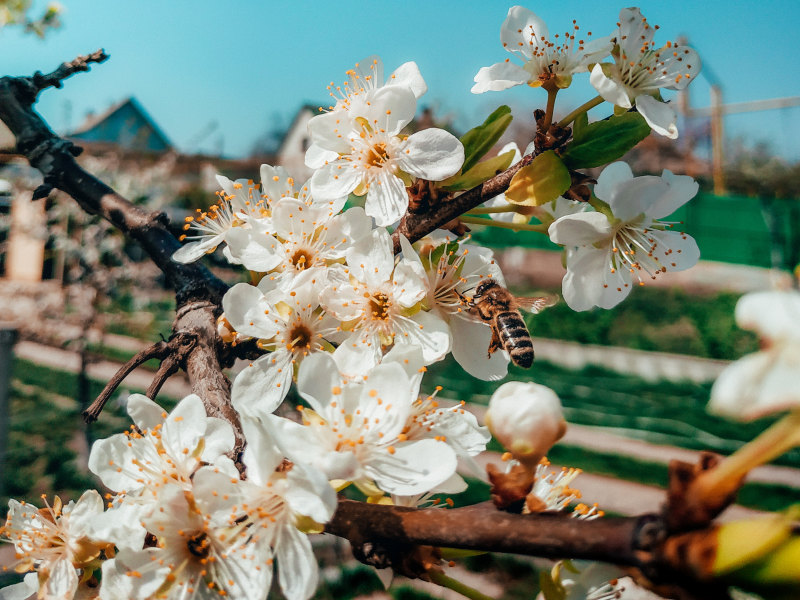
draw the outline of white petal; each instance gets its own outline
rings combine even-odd
[[[290,485],[284,496],[291,509],[295,513],[307,516],[319,523],[326,523],[332,516],[336,508],[337,502],[336,494],[325,476],[312,465],[296,464],[287,475]]]
[[[194,393],[181,400],[165,420],[161,440],[166,450],[174,457],[185,456],[184,449],[190,455],[196,450],[205,433],[207,424],[207,414],[202,400]]]
[[[425,296],[427,292],[427,286],[428,280],[421,264],[404,258],[396,266],[392,276],[394,292],[394,298],[401,307],[406,308],[411,308],[422,300]]]
[[[365,375],[380,362],[382,355],[380,340],[377,336],[363,336],[358,332],[356,332],[340,344],[332,354],[340,372],[349,377],[357,377]]]
[[[623,108],[631,108],[632,105],[628,94],[623,85],[605,75],[602,65],[598,63],[593,68],[590,75],[590,83],[606,101]]]
[[[677,121],[677,114],[667,103],[659,101],[647,94],[638,95],[635,102],[638,112],[642,115],[650,127],[657,133],[670,139],[676,139],[678,136]]]
[[[644,52],[648,51],[655,32],[655,28],[647,24],[639,8],[637,7],[621,9],[619,16],[619,33],[617,36],[617,40],[624,54],[623,59],[630,62],[638,62]]]
[[[351,244],[369,235],[372,229],[372,221],[361,207],[353,207],[331,220],[328,224],[324,234],[327,245],[326,255],[333,259],[344,257],[347,249]]]
[[[648,217],[655,219],[662,219],[670,215],[696,195],[699,189],[699,185],[692,177],[676,175],[665,169],[662,174],[662,180],[667,183],[669,187],[668,191],[659,198],[657,202],[653,204],[647,212]]]
[[[383,228],[373,229],[370,236],[365,236],[348,249],[346,253],[347,263],[356,279],[367,283],[370,288],[376,288],[389,281],[395,264],[391,235]]]
[[[43,583],[39,593],[43,598],[57,598],[72,599],[77,591],[79,581],[77,573],[70,560],[65,557],[51,563],[49,562],[45,563],[49,570],[49,575]]]
[[[128,398],[126,406],[126,410],[136,426],[143,430],[151,429],[163,423],[166,413],[162,407],[142,394],[131,394]]]
[[[328,150],[317,144],[312,142],[306,151],[305,158],[305,165],[312,169],[318,169],[335,160],[339,157],[339,153],[333,150]],[[345,152],[349,150],[349,146],[344,148]]]
[[[474,84],[470,91],[474,94],[483,93],[487,91],[501,91],[527,82],[531,76],[525,69],[509,61],[505,61],[486,67],[482,67],[474,77]]]
[[[546,42],[551,42],[548,29],[544,21],[529,9],[521,6],[514,6],[509,9],[508,14],[501,27],[500,38],[504,48],[510,52],[517,53],[529,58],[531,54],[529,44],[533,35],[536,39],[535,45],[544,46]]]
[[[562,283],[562,291],[565,301],[573,310],[583,311],[595,306],[610,308],[622,301],[630,291],[630,275],[626,269],[617,269],[612,272],[610,265],[610,248],[601,249],[592,247],[582,247],[572,251],[567,251],[567,272]],[[626,283],[625,275],[629,276]]]
[[[281,246],[273,236],[253,229],[238,227],[234,227],[226,235],[227,249],[233,258],[248,269],[259,272],[267,272],[277,267],[281,261],[281,257],[278,253]]]
[[[255,417],[259,417],[273,412],[280,404],[290,389],[293,375],[292,354],[283,347],[271,353],[261,357],[240,372],[234,380],[231,395],[233,406],[240,414]]]
[[[308,131],[313,144],[323,150],[335,152],[339,154],[345,154],[350,151],[349,136],[352,130],[350,119],[344,111],[333,111],[313,116],[308,123]]]
[[[456,470],[457,460],[455,453],[446,443],[430,439],[426,439],[400,445],[394,448],[393,454],[386,450],[375,452],[364,469],[384,492],[400,495],[413,495],[427,492],[449,479]]]
[[[648,234],[658,242],[652,253],[653,257],[668,271],[679,271],[688,269],[696,265],[700,257],[700,251],[695,240],[687,234],[669,230],[665,231],[652,231]]]
[[[508,370],[509,358],[507,353],[503,350],[496,351],[489,356],[488,350],[492,334],[491,328],[485,323],[457,317],[452,317],[449,323],[453,340],[452,352],[455,359],[467,373],[482,380],[496,381],[506,376]]]
[[[607,218],[604,214],[596,212],[585,212],[562,217],[552,223],[548,229],[548,235],[554,243],[565,246],[574,246],[591,245],[609,237],[613,229]]]
[[[300,366],[297,383],[297,391],[311,406],[314,411],[321,415],[325,413],[329,404],[334,398],[334,388],[340,388],[343,384],[338,365],[330,354],[322,352],[317,352],[306,358]]]
[[[416,110],[416,98],[411,89],[401,86],[386,86],[381,88],[368,92],[363,103],[353,103],[350,109],[351,117],[361,117],[367,120],[374,130],[384,130],[390,137],[396,134],[413,120]]]
[[[197,260],[206,254],[213,251],[220,244],[224,241],[225,236],[222,234],[207,238],[197,241],[192,241],[185,244],[172,255],[172,260],[179,263],[186,264],[193,262]]]
[[[274,434],[270,426],[271,420],[243,416],[242,421],[242,429],[247,442],[242,459],[247,468],[247,480],[264,487],[274,474],[275,470],[282,462],[283,454],[275,443]]]
[[[260,176],[264,194],[272,201],[276,200],[283,197],[289,197],[293,195],[293,186],[289,184],[290,176],[287,170],[281,166],[273,166],[266,164],[262,164],[260,170]]]
[[[288,600],[306,600],[312,596],[316,590],[318,579],[318,570],[316,557],[314,556],[308,536],[300,532],[293,525],[289,524],[280,527],[277,539],[275,556],[278,564],[278,577],[281,589]],[[264,593],[263,588],[261,592],[262,598]]]
[[[153,597],[163,583],[170,571],[170,566],[166,564],[159,564],[158,558],[160,551],[155,548],[149,548],[138,552],[123,550],[113,559],[104,562],[102,566],[102,585],[100,591],[100,600],[119,600],[123,598],[134,600],[142,600]],[[142,575],[138,577],[131,576],[131,572],[137,572]]]
[[[348,161],[338,160],[326,165],[315,172],[310,181],[311,192],[316,200],[332,200],[346,196],[356,189],[362,178],[362,173]]]
[[[219,457],[233,450],[235,442],[235,437],[233,429],[230,423],[222,419],[212,417],[208,417],[203,451],[200,457],[202,461],[213,464]]]
[[[643,214],[647,214],[651,209],[663,196],[669,192],[669,186],[661,177],[653,176],[640,176],[620,183],[613,189],[607,200],[615,218],[627,222],[633,220]]]
[[[400,65],[390,76],[385,85],[401,85],[410,89],[414,94],[417,99],[424,95],[428,89],[426,84],[416,63],[412,61]]]
[[[632,171],[629,165],[622,161],[618,161],[606,166],[598,177],[597,183],[594,188],[594,192],[597,197],[607,202],[611,201],[618,186],[634,178]]]
[[[278,326],[275,321],[277,316],[277,310],[268,302],[259,288],[246,283],[239,283],[227,291],[223,298],[222,305],[226,317],[237,332],[263,339],[268,339],[274,336],[278,330]]]
[[[413,322],[404,327],[402,333],[398,333],[395,337],[395,343],[401,345],[409,344],[418,346],[427,365],[442,359],[450,350],[452,343],[449,328],[446,322],[432,312],[420,311],[411,318]]]
[[[402,180],[386,170],[382,170],[371,182],[364,207],[366,214],[374,218],[377,226],[382,227],[391,225],[398,221],[405,213],[408,207],[409,199],[405,185]]]
[[[800,293],[792,291],[765,291],[746,294],[736,303],[735,318],[738,327],[754,331],[761,337],[771,341],[784,340],[800,341]]]
[[[413,134],[408,138],[403,146],[403,151],[398,159],[398,163],[403,170],[416,177],[434,181],[441,181],[458,172],[464,161],[464,148],[460,141],[450,133],[444,130],[435,128],[429,128]]]
[[[33,577],[26,576],[23,581],[0,589],[0,600],[33,600],[38,589],[38,581],[35,574],[31,574]]]

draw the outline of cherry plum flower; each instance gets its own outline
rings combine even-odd
[[[403,258],[396,262],[390,234],[384,228],[379,228],[349,248],[347,254],[347,268],[333,269],[329,272],[329,283],[320,296],[320,301],[325,310],[344,323],[343,327],[349,334],[336,350],[334,355],[343,372],[350,376],[363,375],[380,362],[384,351],[393,345],[414,346],[420,349],[426,364],[441,360],[451,348],[451,340],[447,324],[436,313],[418,309],[428,291],[427,278],[419,263]]]
[[[409,199],[405,187],[412,177],[439,182],[458,172],[464,162],[464,148],[456,137],[441,129],[431,128],[403,137],[399,132],[413,119],[416,109],[416,98],[411,89],[398,85],[380,87],[366,92],[361,110],[335,111],[315,116],[309,122],[309,132],[316,152],[306,154],[306,165],[318,169],[311,178],[311,193],[321,199],[345,196],[351,193],[366,195],[365,213],[374,218],[378,226],[388,226],[400,219],[408,208]]]
[[[533,12],[521,6],[514,6],[509,9],[507,17],[502,25],[500,37],[503,47],[515,57],[522,61],[522,67],[508,60],[486,67],[482,67],[474,78],[475,84],[471,90],[475,93],[504,90],[514,86],[526,84],[532,87],[539,87],[551,81],[558,88],[566,88],[571,84],[572,74],[588,71],[588,66],[601,60],[609,54],[612,48],[611,37],[606,37],[593,40],[582,40],[574,21],[571,30],[565,33],[561,40],[559,35],[551,36],[545,23]]]
[[[7,519],[0,531],[14,546],[17,572],[36,571],[36,579],[31,578],[21,583],[0,590],[0,598],[12,598],[18,593],[20,599],[26,598],[38,589],[39,597],[69,600],[75,597],[82,579],[88,580],[93,570],[99,568],[105,550],[113,548],[111,544],[98,535],[94,527],[96,519],[104,513],[103,498],[95,490],[89,490],[82,495],[78,501],[63,505],[57,496],[54,503],[41,509],[27,503],[10,500]]]
[[[419,380],[412,380],[397,362],[379,364],[357,383],[343,380],[331,355],[319,353],[308,358],[301,367],[298,379],[298,391],[312,409],[302,409],[303,424],[272,415],[270,421],[278,446],[292,462],[312,465],[322,470],[337,487],[352,482],[371,496],[387,493],[409,496],[427,492],[450,478],[456,470],[456,453],[444,440],[428,439],[409,440],[403,431],[411,415],[418,393]]]
[[[797,380],[800,367],[800,293],[793,291],[767,291],[747,294],[738,301],[735,312],[736,321],[740,327],[755,331],[762,340],[762,350],[746,356],[732,363],[719,376],[712,387],[709,410],[740,420],[748,420],[800,406],[800,393]]]
[[[677,116],[674,110],[659,98],[659,89],[683,90],[697,77],[701,69],[700,58],[695,50],[670,42],[657,49],[653,37],[657,28],[650,25],[637,7],[621,9],[619,28],[615,38],[618,49],[614,54],[614,64],[605,63],[594,65],[590,77],[590,82],[605,100],[625,110],[634,106],[655,132],[672,139],[678,138]]]
[[[338,331],[339,322],[321,309],[318,300],[318,290],[309,272],[303,277],[294,279],[292,288],[286,288],[268,277],[262,279],[258,287],[243,283],[237,284],[223,296],[223,307],[226,317],[237,333],[256,338],[262,348],[272,352],[259,358],[239,373],[234,381],[232,392],[232,402],[238,413],[256,416],[273,412],[289,391],[296,368],[304,358],[315,352],[334,350],[329,341]]]
[[[548,232],[552,241],[566,247],[567,272],[563,280],[563,297],[572,310],[583,311],[595,306],[608,309],[622,301],[629,293],[635,279],[643,286],[642,275],[654,278],[661,272],[685,270],[695,265],[700,257],[696,241],[685,233],[671,230],[673,224],[661,221],[697,194],[698,184],[688,176],[677,176],[665,169],[661,177],[653,176],[634,177],[627,163],[619,162],[608,166],[601,174],[594,191],[596,197],[607,204],[608,212],[584,212],[563,216],[550,225]]]

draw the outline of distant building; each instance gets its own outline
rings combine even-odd
[[[85,144],[111,147],[127,151],[160,153],[172,150],[172,144],[160,128],[135,98],[129,97],[101,114],[89,116],[84,123],[66,137]]]
[[[313,170],[305,166],[305,154],[310,144],[310,137],[308,131],[308,123],[311,118],[320,113],[318,105],[305,104],[299,108],[293,120],[288,129],[284,134],[276,154],[275,164],[282,166],[301,184],[313,174]]]

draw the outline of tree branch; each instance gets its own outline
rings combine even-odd
[[[175,290],[178,309],[173,327],[174,332],[189,332],[197,338],[194,347],[182,361],[189,376],[193,391],[202,398],[209,415],[225,418],[233,424],[237,437],[237,450],[241,450],[244,444],[237,415],[230,405],[230,383],[222,372],[217,354],[216,320],[221,312],[221,298],[228,287],[203,267],[195,264],[184,265],[171,260],[172,255],[181,245],[168,228],[168,219],[164,213],[148,212],[134,205],[78,165],[74,158],[81,151],[74,144],[57,136],[34,110],[33,105],[40,91],[49,87],[59,87],[63,79],[77,72],[87,70],[90,63],[104,61],[107,57],[102,50],[63,64],[48,75],[37,74],[32,77],[0,77],[0,118],[16,137],[18,152],[43,174],[45,186],[62,190],[74,198],[87,213],[103,217],[130,238],[137,241],[164,274],[168,284]]]
[[[418,214],[407,212],[400,222],[392,236],[395,254],[400,251],[399,235],[403,235],[411,242],[417,241],[429,233],[451,221],[471,209],[493,198],[507,190],[514,175],[524,166],[530,163],[534,159],[534,154],[529,154],[503,172],[456,197],[436,205],[424,213]]]

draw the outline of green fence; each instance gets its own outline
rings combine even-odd
[[[738,196],[715,196],[709,193],[701,193],[668,219],[683,223],[675,226],[695,237],[701,251],[701,259],[762,267],[794,268],[800,261],[800,200],[790,199],[770,199]],[[480,228],[474,234],[475,239],[484,244],[497,248],[517,246],[540,249],[559,250],[544,235],[527,232],[516,232],[494,228]]]

